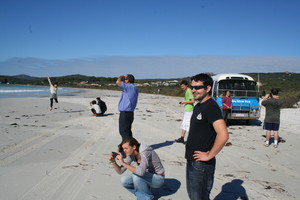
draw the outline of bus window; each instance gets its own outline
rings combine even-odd
[[[219,81],[219,84],[218,91],[214,91],[215,94],[221,97],[226,90],[230,90],[232,94],[232,96],[249,97],[255,97],[257,96],[256,87],[256,83],[252,81],[244,80],[221,80],[223,81]],[[217,89],[216,85],[214,89],[217,90]]]

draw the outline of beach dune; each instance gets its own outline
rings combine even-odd
[[[0,199],[12,200],[19,199],[33,200],[68,199],[72,200],[93,199],[135,199],[133,195],[126,191],[120,184],[120,176],[113,169],[107,160],[109,152],[117,150],[117,145],[122,141],[118,131],[118,119],[119,115],[117,107],[121,92],[104,90],[86,90],[73,96],[59,96],[59,103],[54,105],[55,109],[49,112],[49,98],[0,98],[1,110],[0,131]],[[217,156],[217,166],[211,199],[297,199],[300,194],[298,187],[300,181],[299,158],[300,126],[299,121],[300,109],[282,109],[280,133],[282,141],[277,148],[263,146],[264,137],[265,133],[261,126],[264,116],[263,108],[260,120],[254,121],[249,125],[239,122],[235,123],[229,127],[230,138],[227,144]],[[140,94],[132,130],[135,138],[144,143],[152,145],[161,158],[166,171],[166,181],[164,187],[154,190],[157,199],[179,200],[188,199],[185,180],[185,160],[184,156],[185,148],[184,144],[172,142],[180,136],[180,125],[183,114],[183,107],[178,103],[182,98],[145,94]],[[93,117],[89,109],[89,102],[99,96],[106,102],[108,109],[106,115],[101,117]]]

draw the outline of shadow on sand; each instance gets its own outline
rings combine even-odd
[[[231,126],[238,126],[236,125],[240,126],[242,125],[249,126],[260,126],[262,125],[262,121],[254,119],[250,120],[234,120],[230,119],[232,120],[228,120],[228,125]]]
[[[102,115],[97,115],[97,117],[107,117],[105,116],[115,115],[112,113],[106,113]]]
[[[235,179],[230,182],[227,183],[222,186],[222,191],[216,196],[214,200],[238,200],[236,199],[243,200],[248,200],[248,196],[247,196],[245,188],[242,186],[243,180],[237,179]]]
[[[155,199],[158,199],[163,196],[167,196],[173,194],[177,192],[181,185],[180,181],[179,181],[176,179],[172,179],[166,178],[164,184],[161,188],[153,189],[152,188],[152,192],[155,197]]]
[[[153,149],[163,148],[161,147],[163,147],[172,145],[174,142],[175,141],[166,141],[161,143],[150,145]]]
[[[60,113],[78,113],[85,112],[85,110],[68,110],[64,109],[63,111],[65,111]]]

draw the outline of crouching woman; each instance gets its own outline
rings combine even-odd
[[[164,181],[164,168],[162,164],[160,159],[152,147],[142,143],[140,144],[134,137],[128,137],[130,138],[125,138],[119,146],[119,151],[125,153],[126,157],[119,153],[115,158],[112,152],[109,156],[109,160],[117,173],[121,174],[127,170],[131,171],[132,173],[125,175],[121,178],[121,185],[136,196],[137,200],[149,200],[154,198],[151,192],[151,188],[159,188],[163,185]],[[116,163],[116,159],[117,160],[119,164]]]

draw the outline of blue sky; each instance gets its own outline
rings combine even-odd
[[[189,76],[202,72],[224,73],[229,72],[279,72],[283,71],[300,72],[300,1],[296,0],[23,0],[1,0],[0,5],[0,74],[5,75],[27,74],[34,76],[60,76],[74,74],[79,74],[110,77],[122,74],[132,73],[138,78],[171,78]]]

